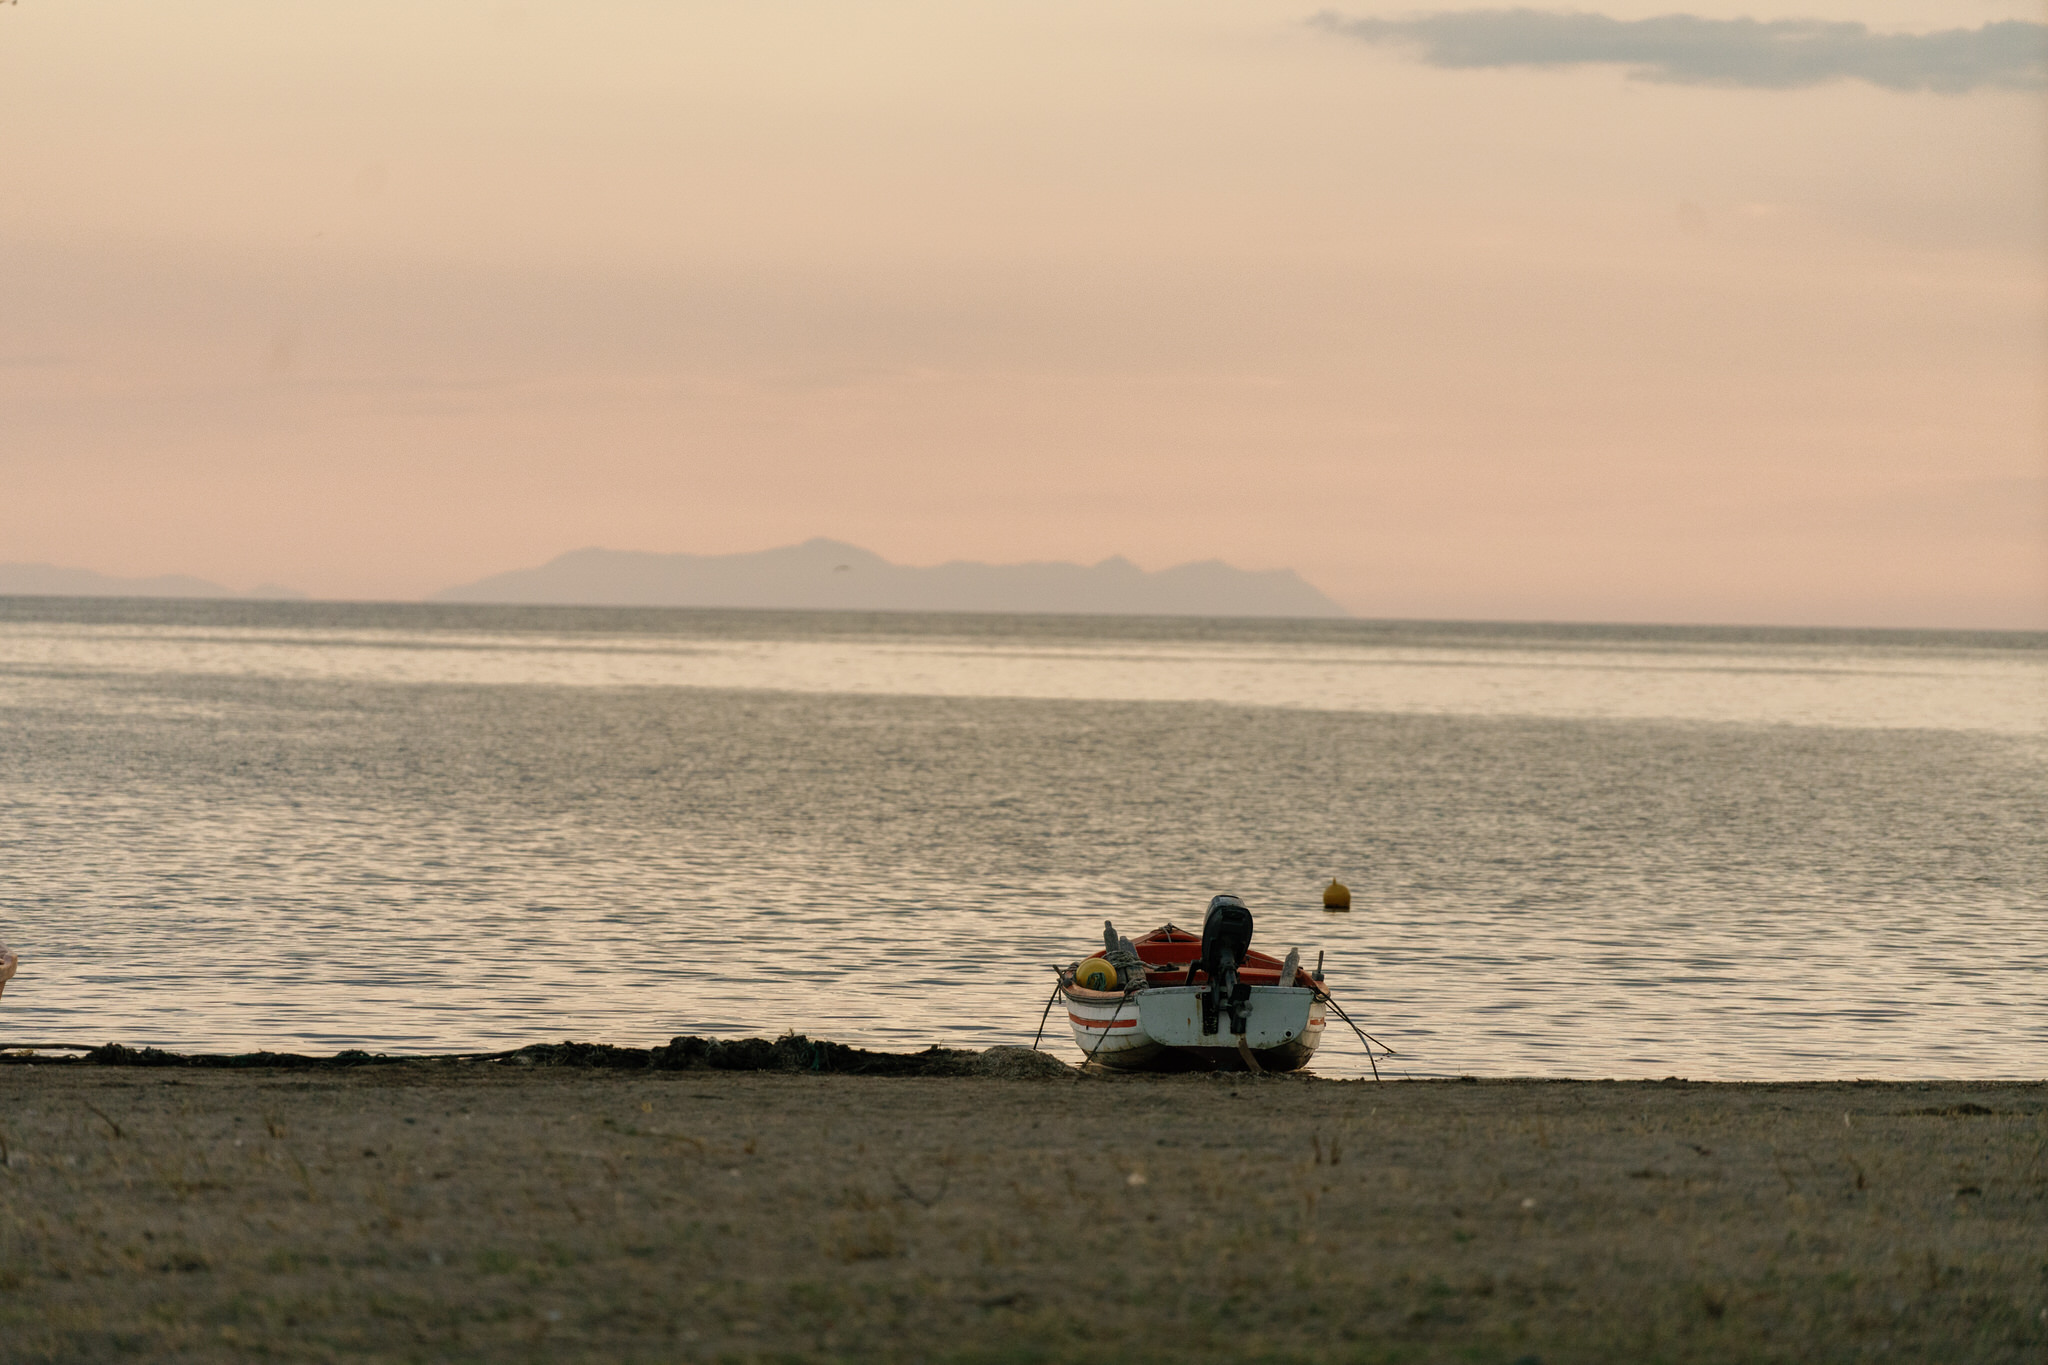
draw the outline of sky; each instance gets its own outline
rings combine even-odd
[[[1150,569],[1213,556],[1252,570],[1291,566],[1359,616],[2048,628],[2048,16],[2011,0],[1772,0],[1792,8],[1608,3],[1586,10],[1223,0],[992,0],[988,3],[616,0],[543,3],[24,0],[0,8],[0,560],[294,586],[322,597],[407,599],[584,546],[722,554],[833,536],[902,562],[1132,559]]]

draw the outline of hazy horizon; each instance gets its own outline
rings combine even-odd
[[[1291,569],[1358,618],[2048,629],[2048,26],[2021,0],[1820,0],[1774,10],[1616,2],[1588,11],[1150,0],[1108,10],[1081,4],[676,7],[608,0],[559,12],[494,1],[285,10],[245,0],[0,7],[0,96],[12,193],[0,206],[0,561],[292,587],[322,599],[406,601],[592,545],[652,553],[739,554],[828,534],[903,564],[1133,561],[1149,570],[1217,558],[1251,572]]]
[[[156,575],[149,579],[115,579],[89,570],[61,566],[0,564],[0,601],[76,600],[238,603],[353,608],[465,606],[558,609],[603,613],[625,610],[730,612],[742,616],[789,614],[798,617],[846,615],[940,619],[950,616],[1051,618],[1094,615],[1254,621],[1261,616],[1313,623],[1315,615],[1284,617],[1277,613],[1077,612],[1056,608],[785,606],[638,603],[634,602],[592,603],[473,598],[450,595],[469,585],[457,585],[418,597],[330,597],[307,594],[289,585],[265,582],[243,589],[177,574]],[[2036,641],[2048,639],[2048,628],[1902,625],[1880,626],[1818,622],[1764,622],[1729,620],[1673,621],[1601,618],[1366,616],[1352,613],[1322,621],[1363,626],[1474,628],[1651,631],[1760,632],[1762,637],[1811,631],[1825,634],[1928,637],[2011,636]],[[45,570],[92,575],[108,583],[153,584],[142,591],[19,591],[8,588],[7,570]],[[196,585],[201,591],[163,590],[169,584]],[[1096,568],[1063,562],[1052,567]],[[547,564],[578,553],[570,550]]]

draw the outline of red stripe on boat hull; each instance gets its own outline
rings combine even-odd
[[[1106,1023],[1101,1023],[1096,1021],[1083,1018],[1070,1012],[1069,1017],[1073,1023],[1082,1027],[1093,1028],[1136,1028],[1138,1020],[1134,1019],[1113,1020]]]

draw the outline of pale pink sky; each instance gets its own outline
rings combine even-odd
[[[30,0],[0,9],[0,559],[293,585],[326,597],[409,597],[583,546],[726,553],[832,535],[901,561],[1133,558],[1149,568],[1216,555],[1248,568],[1294,567],[1360,615],[2048,627],[2048,109],[2038,88],[1906,93],[1849,80],[1792,90],[1658,84],[1611,67],[1451,70],[1307,22],[1324,0],[932,3],[261,3]],[[2031,3],[1829,0],[1778,11],[1690,6],[1706,17],[1824,17],[1907,33],[2041,15]],[[1641,18],[1668,4],[1603,5],[1602,13]]]

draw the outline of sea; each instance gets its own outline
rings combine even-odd
[[[0,598],[0,935],[23,959],[0,1001],[0,1046],[109,1043],[205,1051],[449,1053],[576,1039],[646,1046],[677,1036],[812,1036],[895,1050],[1032,1043],[1060,962],[1168,922],[1197,929],[1212,894],[1238,894],[1255,913],[1255,947],[1322,962],[1333,998],[1389,1049],[1382,1075],[1781,1079],[2048,1075],[2048,636],[2033,634]],[[1368,1076],[1366,1051],[1334,1020],[1315,1072]],[[1057,1009],[1044,1045],[1079,1060]],[[1350,912],[1321,907],[1332,877],[1352,888]]]

